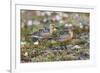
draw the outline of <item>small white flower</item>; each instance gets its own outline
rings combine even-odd
[[[21,47],[23,47],[28,43],[25,42],[21,42]]]
[[[72,27],[72,24],[69,24],[69,27]]]
[[[28,56],[28,52],[25,52],[24,56]]]
[[[79,14],[75,14],[76,17],[79,17]]]
[[[81,22],[80,24],[80,28],[83,28],[83,26]]]
[[[21,45],[25,45],[27,43],[25,42],[21,42]]]
[[[28,20],[27,24],[29,25],[27,26],[31,26],[32,24],[32,20]]]
[[[57,15],[56,16],[56,20],[59,21],[62,19],[61,16]]]
[[[33,43],[35,44],[33,45],[38,45],[40,43],[37,41]]]
[[[69,27],[69,25],[67,24],[65,24],[64,27]]]
[[[59,21],[60,25],[61,24],[65,22],[62,20]]]
[[[52,30],[57,31],[57,29],[55,28]]]

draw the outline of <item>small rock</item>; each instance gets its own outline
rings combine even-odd
[[[66,45],[67,49],[71,49],[73,46],[74,45]]]
[[[82,48],[78,45],[76,45],[71,48],[72,49],[77,49]]]

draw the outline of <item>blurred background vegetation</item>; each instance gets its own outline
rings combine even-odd
[[[60,61],[83,60],[88,60],[90,55],[89,52],[89,34],[90,26],[89,19],[90,15],[89,13],[75,12],[68,12],[50,11],[44,11],[26,10],[22,10],[20,11],[21,17],[21,25],[20,23],[21,29],[21,62],[37,62],[56,61]],[[72,39],[70,35],[70,34],[70,30],[73,34]],[[66,39],[64,38],[65,36],[66,38]],[[70,40],[68,39],[69,37],[70,39]],[[67,39],[69,40],[66,40]]]

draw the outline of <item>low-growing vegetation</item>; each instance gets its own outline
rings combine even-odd
[[[21,10],[21,45],[20,49],[21,55],[21,61],[22,63],[35,62],[43,62],[60,61],[64,61],[81,60],[88,60],[90,58],[89,47],[90,42],[89,41],[89,13],[85,13],[71,12],[65,12],[41,11],[25,10]]]

